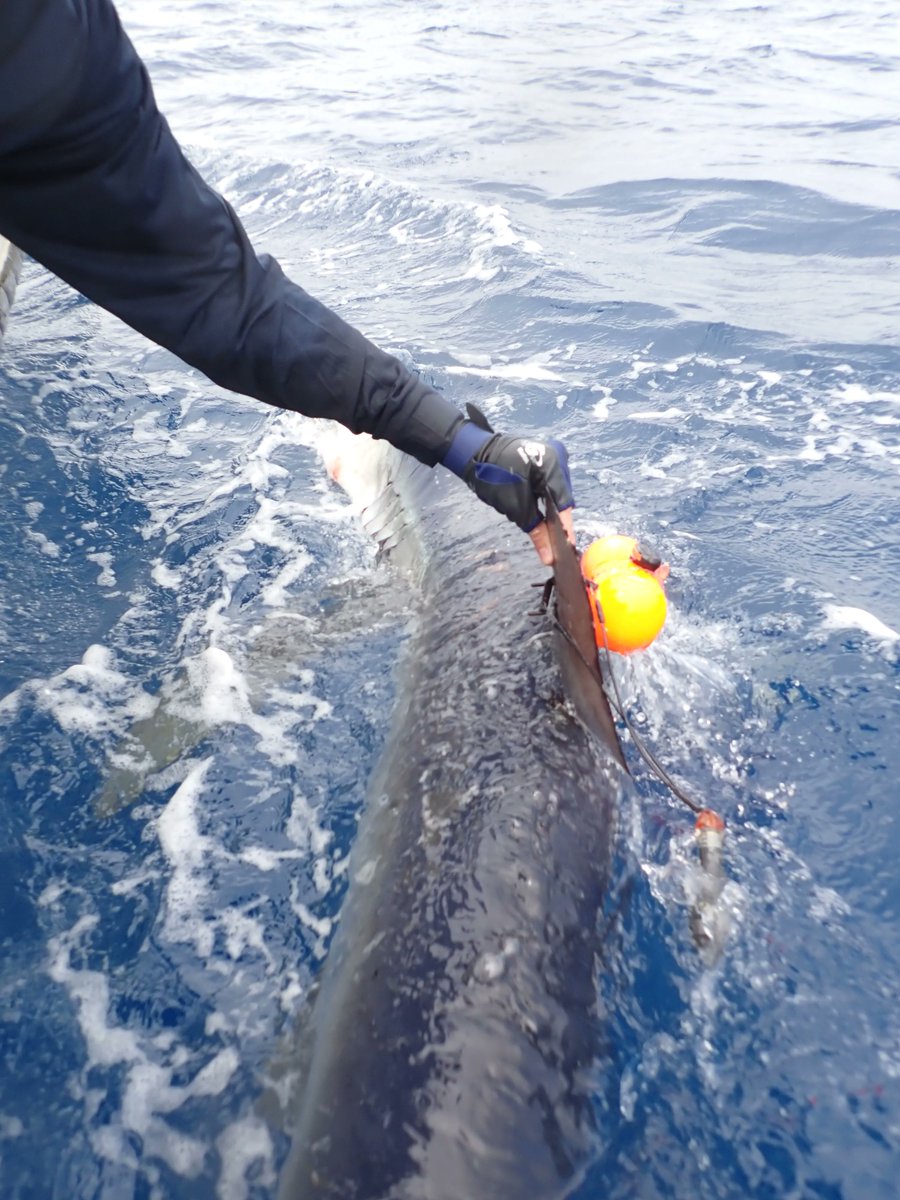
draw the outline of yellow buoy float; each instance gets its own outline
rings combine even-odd
[[[627,654],[650,645],[662,628],[666,617],[667,605],[662,583],[668,572],[668,567],[648,563],[634,539],[623,535],[613,535],[593,541],[583,553],[581,560],[582,573],[587,586],[597,645],[622,654]]]

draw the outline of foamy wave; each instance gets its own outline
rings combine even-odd
[[[310,162],[306,167],[287,167],[266,171],[263,193],[259,193],[260,172],[241,163],[216,180],[217,187],[233,199],[250,226],[263,209],[266,237],[281,226],[299,219],[302,226],[327,221],[326,230],[309,253],[318,270],[329,273],[344,269],[347,260],[385,253],[388,246],[407,277],[426,272],[431,280],[489,282],[506,273],[511,263],[541,262],[541,246],[531,237],[516,230],[509,213],[502,205],[436,200],[412,184],[395,182],[370,170],[354,171]]]
[[[192,1071],[187,1071],[184,1050],[178,1043],[118,1024],[113,1017],[108,978],[101,972],[78,965],[85,957],[90,935],[100,921],[95,914],[85,914],[69,929],[49,939],[47,973],[68,993],[87,1052],[74,1095],[84,1103],[88,1122],[95,1105],[91,1090],[99,1078],[115,1081],[121,1089],[121,1103],[112,1118],[91,1127],[90,1139],[99,1158],[134,1168],[133,1136],[141,1138],[143,1163],[149,1168],[154,1160],[162,1161],[177,1175],[193,1180],[207,1165],[212,1145],[199,1137],[186,1135],[168,1120],[190,1102],[225,1095],[239,1066],[239,1055],[232,1045],[205,1054]],[[254,1117],[235,1122],[230,1128],[250,1134],[240,1150],[222,1156],[218,1193],[225,1200],[235,1200],[247,1194],[242,1188],[248,1169],[259,1161],[267,1178],[273,1179],[272,1146]],[[53,908],[60,896],[49,894],[43,903]]]
[[[80,661],[50,679],[30,681],[4,698],[0,705],[0,713],[13,713],[25,697],[52,714],[62,729],[101,738],[121,734],[129,723],[151,715],[156,701],[116,668],[114,656],[108,648],[93,644],[85,652]]]
[[[825,607],[825,617],[822,623],[822,628],[828,631],[839,630],[859,630],[880,643],[891,645],[900,641],[900,633],[890,627],[873,614],[862,608],[828,603]]]

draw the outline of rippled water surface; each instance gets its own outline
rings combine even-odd
[[[236,205],[259,247],[275,254],[301,283],[416,366],[457,402],[477,401],[505,428],[556,430],[572,449],[582,536],[617,528],[652,538],[672,563],[670,623],[651,652],[619,665],[620,687],[667,767],[729,820],[731,934],[724,960],[710,971],[697,960],[688,932],[690,817],[634,763],[640,786],[621,824],[620,872],[633,889],[599,993],[613,1004],[607,1077],[614,1104],[579,1197],[894,1197],[900,1164],[899,693],[900,678],[900,123],[897,106],[900,42],[893,5],[869,0],[845,10],[819,0],[762,4],[420,4],[366,0],[338,5],[127,1],[122,16],[150,66],[160,102],[197,164]],[[257,1103],[262,1079],[324,956],[342,895],[355,822],[387,728],[405,599],[377,566],[347,502],[325,480],[308,423],[223,394],[31,265],[25,273],[2,357],[0,716],[0,1193],[5,1197],[270,1197],[287,1142]]]

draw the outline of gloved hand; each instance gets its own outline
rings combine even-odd
[[[542,561],[549,565],[552,561],[543,516],[537,502],[544,489],[550,493],[563,517],[563,523],[572,541],[571,511],[574,502],[565,447],[557,440],[542,441],[494,433],[483,414],[474,405],[467,405],[468,420],[459,427],[442,463],[462,478],[478,497],[530,534]]]

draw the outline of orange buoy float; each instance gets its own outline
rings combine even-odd
[[[635,539],[622,535],[612,535],[592,542],[581,556],[581,568],[587,587],[597,645],[622,654],[627,654],[650,645],[662,628],[666,617],[667,605],[662,583],[668,572],[667,568],[641,551]]]

